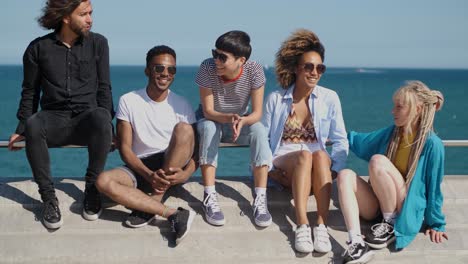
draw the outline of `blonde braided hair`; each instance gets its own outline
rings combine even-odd
[[[393,96],[394,103],[398,101],[410,107],[410,111],[407,124],[396,128],[393,132],[390,143],[387,149],[386,156],[394,163],[397,150],[404,133],[405,134],[412,134],[412,124],[417,123],[417,129],[415,137],[410,153],[408,164],[408,169],[406,175],[406,185],[409,186],[416,170],[419,158],[427,138],[429,134],[433,129],[434,116],[436,111],[440,110],[443,104],[444,100],[442,93],[438,91],[429,89],[422,81],[409,81],[406,85],[399,88]],[[421,107],[419,114],[417,108],[417,107]]]

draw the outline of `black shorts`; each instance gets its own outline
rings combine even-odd
[[[125,170],[132,179],[135,187],[144,192],[150,194],[148,193],[153,193],[153,189],[150,183],[146,179],[146,178],[141,175],[138,174],[132,170],[126,165],[121,167],[120,168],[120,169]],[[145,166],[149,168],[150,170],[155,171],[162,168],[162,167],[164,163],[164,158],[165,152],[160,152],[162,153],[157,153],[141,159],[141,160]]]

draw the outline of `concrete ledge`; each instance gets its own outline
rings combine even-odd
[[[41,204],[36,184],[29,179],[21,178],[0,178],[0,263],[7,263],[160,263],[219,263],[237,263],[241,262],[256,263],[342,263],[341,255],[346,248],[347,233],[339,207],[335,187],[333,191],[328,224],[334,251],[324,255],[312,254],[304,255],[294,252],[294,207],[290,192],[269,188],[269,207],[273,217],[273,224],[265,229],[256,228],[253,223],[251,205],[252,201],[251,182],[249,177],[221,177],[217,182],[217,190],[220,195],[220,200],[227,222],[224,227],[215,227],[206,223],[202,216],[201,204],[203,188],[198,182],[200,178],[194,178],[184,185],[173,189],[166,201],[166,205],[189,207],[199,213],[194,222],[190,234],[178,247],[174,247],[167,221],[159,218],[151,225],[138,229],[129,229],[122,225],[129,210],[108,200],[104,202],[105,209],[99,220],[92,222],[85,221],[80,217],[82,205],[84,181],[74,178],[55,178],[56,188],[64,220],[64,226],[56,231],[47,231],[39,221],[41,213]],[[449,240],[439,245],[433,244],[421,233],[408,248],[398,252],[391,248],[378,251],[372,263],[468,263],[468,239],[465,234],[468,230],[468,191],[468,178],[464,176],[447,176],[442,185],[445,198],[444,211],[447,217]],[[315,224],[316,208],[314,197],[309,199],[308,214],[311,224]],[[363,223],[365,233],[371,223]]]

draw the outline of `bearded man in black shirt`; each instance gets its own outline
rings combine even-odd
[[[86,173],[86,183],[83,210],[83,217],[88,220],[96,220],[102,211],[100,197],[95,185],[96,177],[103,171],[112,140],[112,119],[114,115],[109,72],[109,51],[106,37],[90,31],[92,24],[92,6],[90,0],[48,0],[43,10],[43,15],[37,20],[43,28],[54,31],[31,42],[24,53],[23,62],[24,80],[23,78],[21,98],[17,115],[19,122],[15,133],[11,135],[9,142],[9,150],[15,150],[14,143],[22,140],[26,140],[26,153],[43,202],[42,222],[47,228],[54,229],[60,228],[63,223],[50,171],[49,147],[56,147],[71,144],[88,146],[89,161]]]

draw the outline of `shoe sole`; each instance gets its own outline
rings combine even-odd
[[[300,253],[311,253],[314,251],[313,247],[310,251],[306,250],[300,250],[296,248],[296,247],[295,245],[295,250]]]
[[[206,214],[206,210],[203,208],[204,213],[206,221],[210,224],[216,226],[223,226],[225,223],[225,219],[221,220],[216,220],[210,217]]]
[[[315,246],[314,247],[315,252],[320,253],[327,253],[331,251],[333,249],[329,248],[331,249],[325,249],[325,250],[318,248]]]
[[[374,258],[375,252],[373,251],[368,251],[367,253],[362,256],[358,259],[351,261],[347,262],[347,264],[364,264],[368,262]]]
[[[387,241],[381,244],[376,244],[365,241],[367,245],[373,249],[382,249],[388,247],[388,245],[389,245],[395,241],[396,237],[394,236]]]
[[[272,219],[271,219],[268,221],[265,222],[261,221],[263,222],[257,221],[255,218],[255,224],[260,227],[267,227],[271,225],[272,223]]]
[[[82,217],[86,220],[90,221],[94,221],[98,219],[102,212],[102,208],[100,211],[95,214],[87,214],[84,209],[82,212]]]
[[[186,237],[189,232],[191,228],[191,225],[193,221],[196,214],[194,211],[190,210],[189,211],[189,216],[187,222],[187,229],[183,236],[179,237],[181,238],[176,239],[176,245],[177,245]]]
[[[148,221],[138,225],[131,224],[131,222],[127,220],[125,221],[125,225],[132,228],[138,228],[143,227],[149,224],[155,220],[156,218],[156,216],[151,217]]]
[[[46,221],[46,220],[43,219],[42,222],[46,228],[51,229],[59,229],[63,224],[63,219],[60,219],[60,221],[55,223],[51,223]]]

